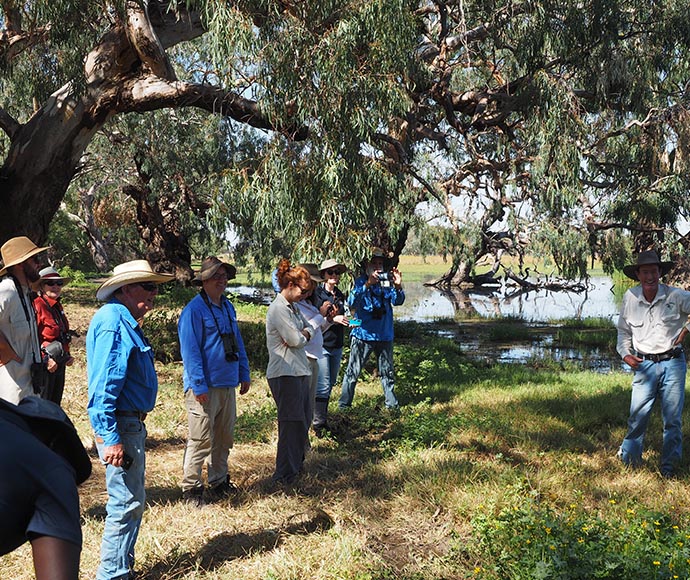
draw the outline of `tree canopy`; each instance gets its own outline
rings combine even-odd
[[[583,275],[589,257],[598,254],[611,269],[627,259],[626,237],[636,250],[652,246],[675,253],[684,240],[674,231],[678,218],[688,218],[687,117],[689,1],[585,0],[581,2],[440,0],[208,1],[4,1],[0,32],[1,191],[7,211],[0,222],[0,240],[22,232],[42,242],[70,186],[111,201],[129,190],[132,211],[161,215],[158,225],[138,228],[149,254],[184,267],[185,256],[167,253],[164,231],[175,228],[185,244],[233,229],[239,237],[236,260],[253,259],[266,267],[281,253],[312,261],[328,254],[353,263],[371,242],[400,254],[412,229],[425,222],[443,225],[438,243],[453,259],[445,282],[468,279],[475,261],[485,254],[536,252],[549,256],[566,277]],[[116,134],[131,147],[118,147],[119,162],[100,153],[99,145]],[[190,112],[145,123],[135,117],[183,108]],[[179,137],[183,122],[199,134]],[[164,220],[171,208],[179,223]],[[106,165],[93,172],[96,158]],[[71,206],[75,215],[87,205]]]

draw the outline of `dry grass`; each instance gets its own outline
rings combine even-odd
[[[460,361],[448,358],[448,371],[437,357],[430,366],[413,358],[423,336],[414,336],[413,344],[396,346],[399,385],[403,393],[407,382],[419,381],[421,393],[407,396],[400,418],[384,418],[374,403],[380,399],[380,385],[372,376],[357,386],[356,407],[348,414],[332,413],[333,437],[313,441],[303,477],[294,488],[276,488],[270,481],[275,454],[276,434],[274,407],[261,369],[254,373],[251,392],[238,399],[237,441],[230,457],[231,477],[240,487],[238,496],[225,502],[197,509],[181,502],[180,483],[186,424],[182,395],[180,364],[159,365],[160,389],[157,406],[147,421],[149,436],[147,456],[147,508],[137,546],[138,577],[153,580],[188,579],[372,580],[381,578],[423,580],[471,578],[478,563],[473,554],[472,519],[487,506],[510,506],[528,493],[558,510],[580,509],[603,517],[616,517],[620,510],[644,508],[681,514],[690,513],[687,461],[682,465],[681,478],[667,483],[655,473],[661,431],[658,416],[650,424],[647,468],[631,473],[614,460],[615,448],[624,434],[630,376],[623,374],[572,373],[504,366],[488,369],[469,369]],[[84,538],[81,578],[93,578],[98,564],[106,497],[103,469],[94,457],[94,475],[80,488]],[[83,337],[74,344],[75,365],[69,369],[64,405],[87,445],[92,445],[87,416]],[[34,577],[28,544],[0,559],[3,577],[22,580]],[[68,304],[67,313],[83,335],[96,304]],[[439,442],[426,444],[415,440],[415,427],[442,425]],[[452,352],[445,347],[434,356],[452,357]]]
[[[306,474],[295,488],[275,488],[270,479],[274,465],[277,432],[269,389],[261,372],[254,374],[251,392],[238,399],[239,420],[259,410],[270,416],[264,420],[265,436],[244,441],[240,427],[230,459],[231,476],[241,489],[239,495],[231,500],[199,509],[183,504],[179,487],[187,422],[182,396],[180,363],[158,366],[160,386],[157,406],[147,420],[147,506],[137,546],[137,567],[141,578],[157,579],[366,578],[371,568],[391,567],[400,571],[428,566],[433,554],[443,552],[450,521],[444,516],[410,505],[407,496],[391,488],[389,477],[395,478],[395,467],[385,462],[372,466],[369,459],[358,458],[359,443],[343,457],[335,439],[315,440],[306,464]],[[103,467],[96,458],[86,410],[87,396],[84,337],[96,304],[65,302],[72,326],[81,333],[72,348],[76,363],[68,369],[63,407],[72,418],[87,448],[92,449],[94,472],[80,490],[84,538],[80,578],[93,578],[97,570],[106,499]],[[0,560],[4,578],[20,580],[34,577],[28,543]],[[363,435],[362,452],[370,456],[381,434]],[[362,385],[361,394],[376,386]]]

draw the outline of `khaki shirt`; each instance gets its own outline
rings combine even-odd
[[[618,331],[617,351],[622,358],[630,354],[660,354],[672,349],[683,327],[687,326],[690,313],[690,292],[659,283],[657,294],[651,303],[644,298],[642,287],[637,286],[628,290],[624,295],[617,327]]]
[[[10,361],[6,364],[0,365],[0,398],[15,404],[25,397],[34,394],[31,377],[31,365],[35,362],[40,362],[42,358],[35,314],[29,294],[29,289],[22,287],[29,319],[24,309],[12,277],[6,276],[0,280],[0,331],[23,362]]]

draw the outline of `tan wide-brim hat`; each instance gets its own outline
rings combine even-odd
[[[303,263],[298,265],[306,269],[309,273],[311,279],[316,282],[324,282],[324,278],[322,277],[316,264],[310,263]]]
[[[641,266],[648,265],[658,265],[660,269],[660,276],[663,276],[673,268],[675,262],[667,261],[660,261],[658,254],[654,251],[643,251],[638,254],[636,263],[624,266],[623,271],[626,276],[634,280],[638,281],[637,271]]]
[[[114,292],[123,286],[142,282],[163,283],[171,281],[176,277],[172,274],[155,272],[147,260],[134,260],[116,266],[113,271],[113,275],[101,284],[97,291],[96,296],[98,300],[108,300]]]
[[[64,285],[67,284],[71,281],[70,277],[62,277],[54,267],[50,266],[40,270],[39,275],[40,276],[39,280],[32,284],[32,287],[34,291],[40,290],[44,283],[51,281],[62,281]]]
[[[345,265],[338,262],[334,259],[327,259],[320,264],[319,271],[322,273],[330,269],[335,269],[341,274],[347,271],[349,269]]]
[[[28,237],[22,236],[12,238],[3,244],[0,249],[0,253],[3,263],[3,267],[0,271],[0,276],[6,275],[9,267],[22,263],[33,256],[50,248],[48,247],[37,247]]]
[[[226,271],[229,280],[236,278],[236,269],[233,265],[223,262],[215,256],[212,256],[205,259],[202,263],[200,270],[192,281],[192,284],[197,286],[201,285],[203,281],[207,280],[215,275],[219,268],[223,267]]]

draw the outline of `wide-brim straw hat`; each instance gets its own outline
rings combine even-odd
[[[338,262],[334,259],[327,259],[321,263],[318,271],[323,272],[329,269],[335,269],[341,274],[347,271],[349,269],[345,265]]]
[[[667,261],[660,261],[658,254],[654,251],[643,251],[638,254],[636,263],[624,266],[623,271],[626,276],[634,280],[638,280],[637,271],[641,266],[648,265],[658,265],[660,269],[660,276],[663,276],[673,268],[675,262]]]
[[[224,267],[226,271],[229,280],[236,278],[236,269],[233,265],[223,262],[214,255],[203,260],[200,270],[192,281],[192,284],[197,286],[201,285],[203,281],[213,277],[215,275],[219,268]]]
[[[303,263],[299,265],[306,269],[309,273],[311,279],[316,282],[324,282],[324,278],[321,275],[319,269],[317,265],[312,263]]]
[[[171,281],[176,277],[172,274],[155,272],[147,260],[134,260],[119,265],[114,268],[112,276],[103,282],[97,291],[96,296],[98,300],[106,300],[110,298],[114,292],[123,286],[142,282],[163,283]]]
[[[35,291],[39,290],[45,282],[52,281],[61,281],[65,284],[67,284],[71,281],[71,277],[65,277],[60,275],[58,271],[52,266],[49,266],[39,271],[39,280],[35,282],[32,286]]]
[[[22,236],[12,238],[3,244],[0,249],[0,253],[3,263],[3,267],[0,271],[0,276],[7,274],[7,269],[12,266],[19,264],[27,260],[33,256],[50,248],[48,247],[37,247],[28,237]]]

